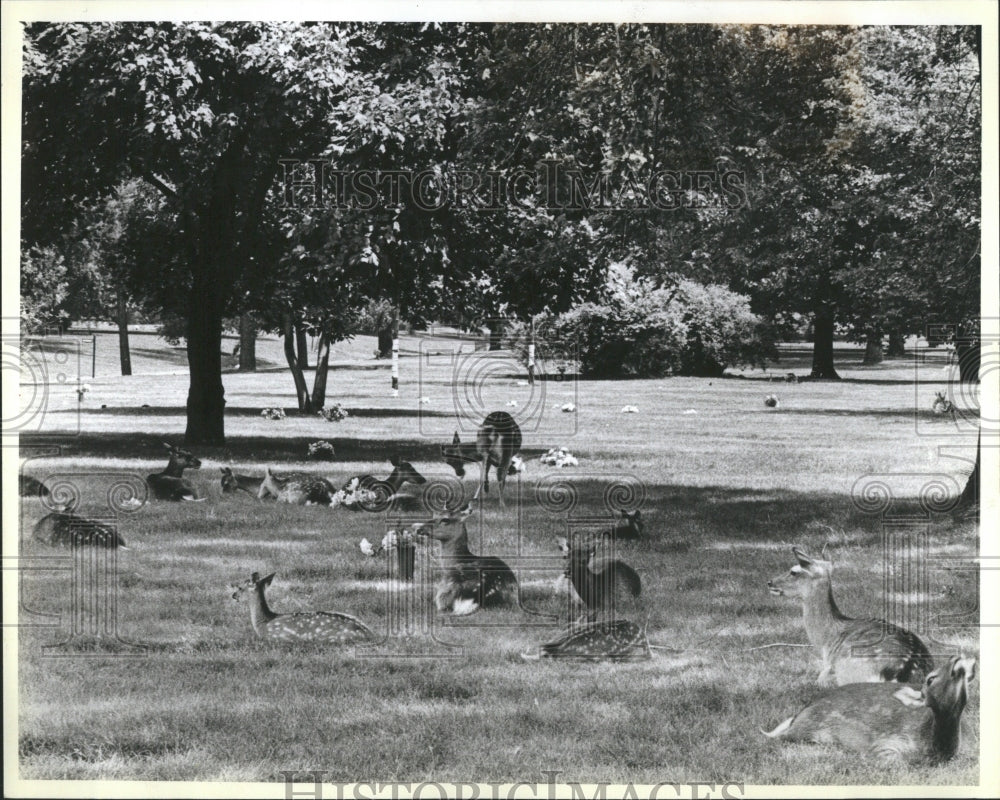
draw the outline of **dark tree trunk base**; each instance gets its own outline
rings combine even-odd
[[[822,305],[815,315],[814,324],[814,345],[812,369],[809,377],[813,380],[841,380],[834,367],[833,345],[834,341],[834,321],[833,310]]]
[[[253,372],[257,369],[255,348],[256,344],[256,326],[253,317],[249,314],[243,314],[240,318],[239,368],[239,372]]]

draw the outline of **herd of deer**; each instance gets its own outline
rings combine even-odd
[[[950,760],[959,748],[961,718],[976,669],[976,660],[955,655],[936,670],[928,648],[916,634],[881,620],[851,618],[841,612],[832,595],[832,563],[792,548],[797,562],[791,569],[766,583],[770,593],[800,601],[807,635],[823,663],[817,681],[828,689],[814,701],[764,734],[774,739],[831,744],[888,759],[934,764]],[[558,540],[566,560],[562,582],[571,585],[586,611],[562,636],[541,645],[536,654],[522,654],[522,659],[571,658],[622,661],[650,658],[650,647],[643,628],[615,614],[641,594],[640,574],[622,560],[596,557],[602,543],[643,539],[643,523],[640,511],[623,511],[612,527],[594,535]],[[440,541],[440,579],[434,596],[438,610],[457,615],[517,603],[519,588],[515,572],[500,558],[471,553],[466,522],[473,510],[472,504],[444,512],[411,526],[416,539]],[[274,613],[264,595],[274,576],[254,572],[246,582],[234,586],[233,599],[248,598],[253,631],[261,638],[346,644],[377,641],[376,633],[358,618],[339,612]],[[509,413],[496,412],[486,416],[474,442],[462,443],[456,433],[452,444],[440,448],[443,459],[463,478],[467,463],[480,463],[479,486],[473,499],[488,491],[488,471],[495,466],[501,509],[506,479],[522,441],[520,429]],[[222,490],[291,503],[334,505],[338,491],[331,482],[305,473],[278,475],[266,469],[263,478],[244,476],[222,467]],[[34,537],[47,544],[67,544],[74,535],[84,544],[124,546],[117,534],[66,510],[47,515],[35,527]],[[147,478],[154,497],[165,500],[200,500],[193,484],[182,476],[185,469],[199,469],[202,463],[189,452],[167,445],[171,457],[165,470]],[[425,480],[410,463],[393,456],[393,472],[384,480],[368,475],[353,477],[339,491],[370,491],[378,500],[367,510],[385,510],[405,483],[424,484]]]

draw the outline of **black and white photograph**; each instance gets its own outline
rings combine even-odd
[[[3,3],[3,580],[4,796],[9,797],[531,798],[1000,797],[997,708],[1000,452],[996,5],[922,2],[344,3]]]

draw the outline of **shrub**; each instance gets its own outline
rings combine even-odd
[[[705,286],[692,281],[682,281],[672,289],[656,289],[643,280],[616,283],[603,303],[583,303],[560,315],[535,317],[537,359],[545,361],[548,372],[560,361],[576,361],[582,375],[603,378],[630,377],[662,377],[672,375],[719,376],[728,366],[761,365],[773,354],[773,343],[765,326],[750,309],[748,298],[718,285]],[[527,326],[521,323],[511,327],[510,346],[526,363]]]

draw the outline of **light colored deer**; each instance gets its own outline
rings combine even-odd
[[[438,610],[458,615],[470,614],[481,608],[486,608],[513,603],[518,596],[518,584],[516,576],[508,565],[498,557],[474,555],[469,549],[467,528],[465,522],[472,512],[472,504],[461,510],[439,514],[428,521],[414,524],[413,530],[416,535],[441,541],[440,563],[443,574],[436,591],[435,600]]]
[[[585,660],[633,661],[649,659],[651,655],[650,648],[645,632],[638,625],[626,620],[615,620],[611,622],[599,622],[573,628],[561,636],[540,646],[537,653],[522,653],[521,658],[526,661],[537,661],[541,658],[563,658]]]
[[[279,502],[301,505],[321,505],[332,506],[336,491],[329,480],[302,472],[280,475],[272,472],[269,467],[265,467],[265,475],[256,494],[259,500],[272,495]]]
[[[587,619],[592,622],[602,615],[614,614],[625,607],[632,599],[641,595],[641,579],[634,569],[622,561],[615,559],[594,559],[598,544],[606,534],[580,537],[571,544],[565,537],[559,537],[557,541],[566,559],[565,575],[571,583],[576,593],[587,609]]]
[[[245,597],[248,601],[252,626],[258,637],[281,640],[328,642],[341,645],[372,641],[376,639],[375,633],[366,625],[354,616],[338,612],[301,612],[278,614],[271,610],[266,600],[265,591],[274,578],[274,572],[262,578],[255,571],[244,583],[231,585],[235,590],[232,596],[237,601]]]
[[[512,459],[520,450],[522,443],[521,430],[511,415],[505,412],[491,412],[478,429],[475,443],[462,443],[456,430],[451,445],[442,446],[441,451],[443,459],[452,467],[459,479],[465,476],[465,464],[478,461],[481,466],[479,487],[476,492],[475,499],[488,492],[488,473],[490,466],[495,466],[498,486],[500,507],[505,508],[503,497],[506,479],[511,470]]]
[[[933,667],[933,660],[925,644],[914,633],[882,620],[852,618],[842,613],[835,602],[832,589],[833,563],[809,556],[796,547],[792,550],[798,562],[787,572],[767,582],[771,594],[801,600],[806,631],[811,644],[819,651],[822,667],[818,680],[821,685],[887,681],[905,682],[924,677]]]
[[[901,687],[890,684],[855,683],[837,687],[828,691],[797,714],[785,720],[765,735],[786,741],[836,744],[849,750],[873,755],[886,761],[903,761],[919,764],[938,764],[952,759],[959,749],[961,736],[961,716],[968,700],[968,683],[975,678],[976,659],[953,656],[945,667],[933,671],[926,677],[921,692],[910,686]]]
[[[258,478],[237,474],[229,467],[220,467],[221,475],[221,487],[223,493],[243,492],[253,497],[257,497],[264,478]]]
[[[199,498],[192,482],[183,477],[183,470],[188,469],[200,469],[201,461],[188,451],[163,443],[169,454],[169,462],[164,472],[152,474],[147,477],[147,483],[152,490],[155,497],[162,500],[203,501],[207,498]]]
[[[402,460],[398,455],[394,455],[389,459],[394,469],[386,479],[380,479],[370,475],[357,476],[346,481],[340,492],[371,492],[372,501],[357,504],[351,508],[361,507],[365,510],[381,512],[387,509],[397,499],[400,488],[407,483],[422,485],[426,483],[426,478],[417,471],[410,462]]]

